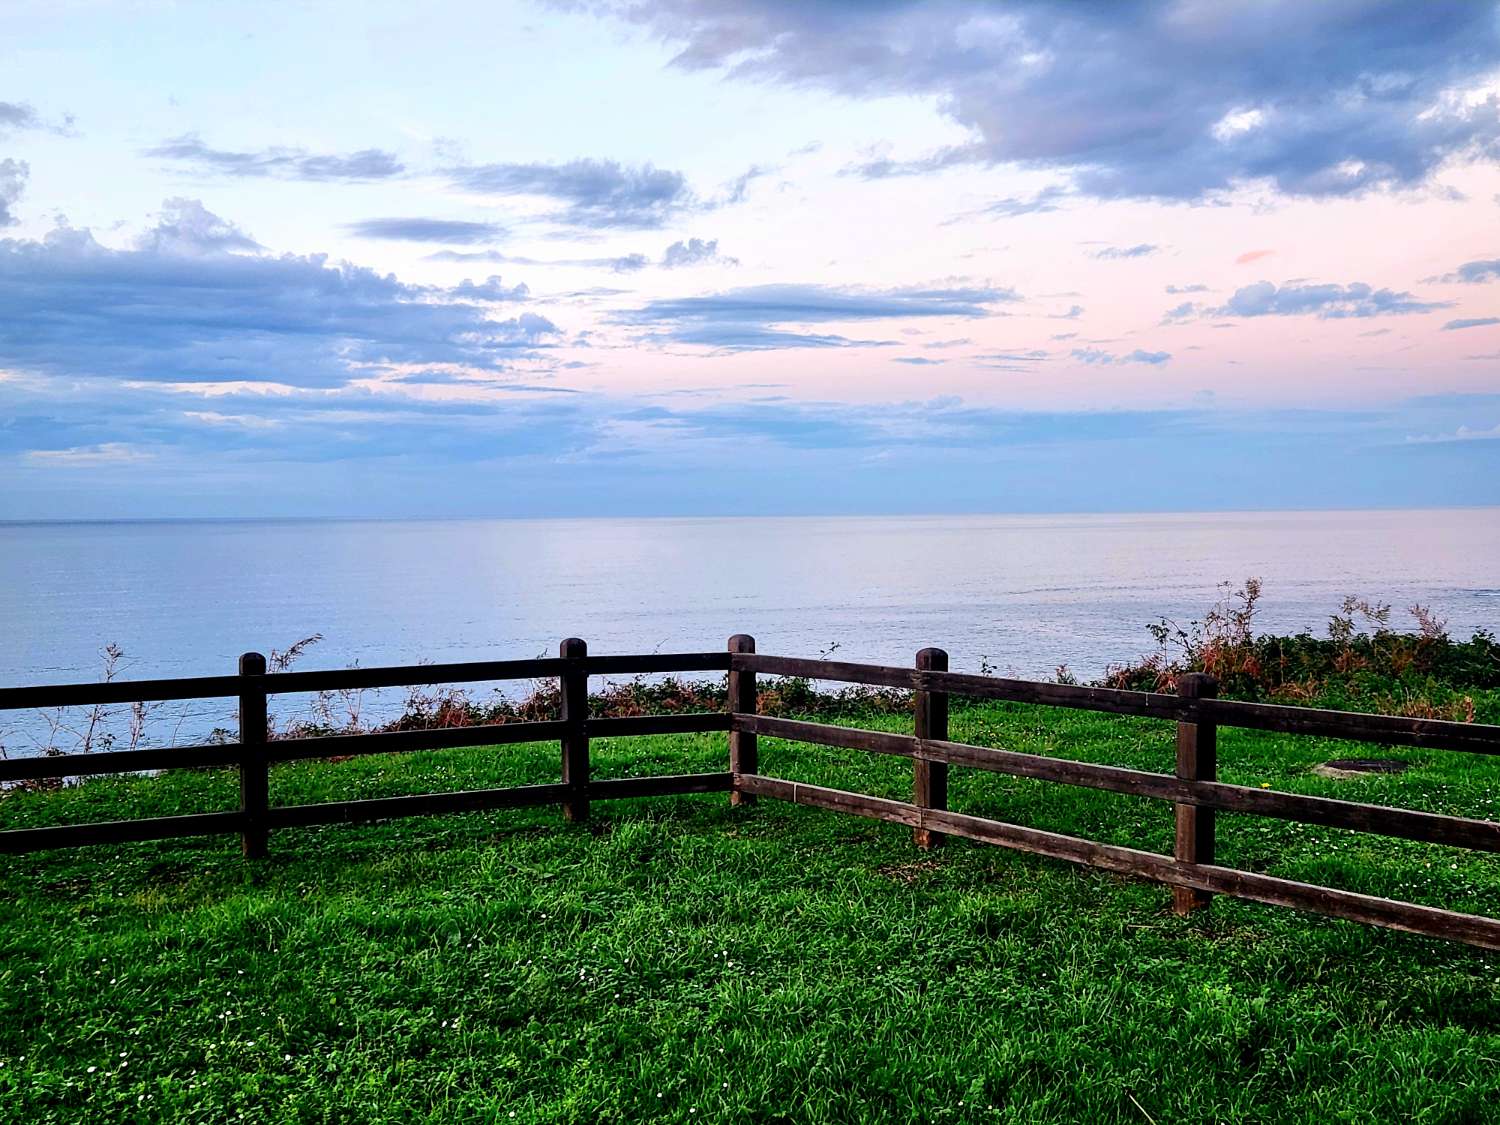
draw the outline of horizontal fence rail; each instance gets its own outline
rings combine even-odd
[[[919,848],[938,847],[950,835],[1159,882],[1171,887],[1178,913],[1202,909],[1218,893],[1500,950],[1500,921],[1227,867],[1214,862],[1215,813],[1247,814],[1500,853],[1500,822],[1228,784],[1217,780],[1217,728],[1230,727],[1431,749],[1500,755],[1500,727],[1218,699],[1213,678],[1196,673],[1179,679],[1177,694],[1086,687],[950,672],[942,649],[923,649],[912,668],[756,654],[752,637],[732,636],[726,652],[592,656],[577,637],[562,642],[558,657],[267,674],[263,656],[245,654],[238,675],[0,688],[0,709],[88,706],[174,699],[237,699],[240,728],[236,742],[0,760],[0,784],[185,768],[236,768],[241,776],[239,810],[0,831],[0,853],[226,833],[239,834],[247,857],[265,856],[272,830],[410,816],[557,805],[570,821],[587,820],[592,800],[725,792],[736,806],[765,797],[909,826]],[[280,694],[537,678],[557,680],[561,702],[558,719],[270,740],[265,701]],[[282,806],[269,803],[270,767],[308,759],[547,742],[559,747],[561,781],[547,784]],[[1176,770],[1166,774],[968,744],[948,739],[949,700],[954,696],[1069,708],[1170,721],[1176,725]],[[1177,823],[1174,854],[1162,855],[948,810],[948,770],[956,766],[1171,802]],[[758,675],[853,683],[912,692],[913,734],[874,731],[759,714]],[[913,763],[913,799],[906,802],[780,779],[760,773],[759,740],[762,736],[907,758]],[[720,773],[603,779],[591,778],[590,745],[594,738],[693,733],[727,733],[728,769]],[[726,672],[727,711],[607,717],[589,715],[589,676]]]
[[[400,796],[269,808],[266,819],[270,827],[279,828],[362,822],[412,816],[541,806],[559,803],[570,795],[570,787],[558,783],[527,786]],[[236,811],[13,830],[0,833],[0,853],[17,853],[72,846],[242,832],[247,824],[244,813]],[[593,781],[587,789],[595,800],[731,791],[731,774],[719,773],[628,778]]]
[[[429,684],[464,683],[557,677],[571,665],[565,658],[538,658],[525,660],[491,661],[269,673],[262,675],[266,695],[364,689]],[[171,700],[226,698],[238,696],[244,684],[242,675],[215,676],[0,688],[0,710],[102,705]],[[609,675],[728,671],[730,654],[726,652],[589,657],[584,661],[587,675]]]
[[[1183,712],[1183,702],[1173,695],[1047,683],[961,673],[800,658],[736,654],[732,659],[732,667],[767,674],[919,691],[927,690],[971,697],[1078,708],[1115,713],[1175,719]]]
[[[771,737],[970,767],[993,772],[1237,812],[1245,812],[1324,826],[1345,828],[1409,839],[1500,852],[1500,823],[1269,790],[1220,782],[1184,779],[1170,775],[910,736],[755,715],[735,715],[735,727]]]
[[[1435,937],[1462,941],[1491,949],[1500,949],[1500,920],[1300,883],[1296,881],[1216,866],[1188,864],[1159,854],[953,812],[926,810],[904,802],[761,776],[736,779],[749,793],[910,826],[923,827],[982,842],[1201,891],[1225,893],[1253,901],[1291,907]]]
[[[1193,722],[1396,745],[1500,754],[1500,726],[1213,699],[1189,700],[1178,695],[1028,681],[968,674],[762,655],[734,656],[733,667],[761,673],[948,694],[980,699],[990,699]]]
[[[552,741],[571,730],[569,725],[559,720],[430,728],[408,731],[305,737],[268,742],[265,754],[271,763],[359,755]],[[206,768],[238,765],[244,752],[243,744],[234,743],[68,754],[0,760],[0,783],[62,778],[85,775],[152,771],[176,768]],[[590,719],[584,726],[590,737],[611,737],[671,733],[722,732],[730,730],[730,714],[714,712]]]

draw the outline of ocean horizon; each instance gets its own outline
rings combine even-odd
[[[562,637],[582,636],[596,653],[714,650],[733,633],[751,633],[764,652],[904,664],[923,646],[946,648],[954,669],[1050,679],[1062,665],[1086,681],[1155,647],[1146,625],[1165,617],[1186,625],[1249,576],[1265,582],[1257,623],[1263,632],[1323,634],[1329,617],[1348,594],[1392,605],[1392,627],[1410,628],[1407,607],[1419,603],[1438,612],[1456,637],[1500,626],[1500,508],[955,516],[613,517],[574,519],[238,519],[0,523],[0,606],[8,641],[0,650],[0,685],[96,680],[106,644],[123,649],[118,678],[212,675],[232,671],[239,653],[287,648],[305,636],[322,635],[296,665],[304,669],[527,657],[554,653]],[[36,717],[10,715],[0,741],[19,753],[37,738]],[[202,735],[228,714],[200,708],[175,720],[179,736]],[[366,704],[376,712],[399,703],[376,692]]]

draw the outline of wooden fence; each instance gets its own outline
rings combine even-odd
[[[0,853],[220,833],[238,833],[247,857],[263,857],[272,829],[413,815],[558,804],[572,822],[588,818],[590,800],[716,792],[743,806],[763,796],[909,826],[919,847],[932,848],[951,835],[1169,884],[1179,914],[1203,907],[1218,893],[1500,950],[1500,920],[1309,884],[1215,864],[1215,813],[1221,810],[1495,852],[1500,851],[1500,823],[1243,786],[1217,781],[1216,731],[1223,726],[1484,754],[1500,754],[1500,727],[1222,700],[1212,676],[1182,676],[1176,695],[1085,687],[949,672],[946,652],[924,648],[912,668],[759,655],[752,638],[737,634],[724,652],[659,655],[590,656],[582,639],[564,640],[558,658],[268,674],[264,656],[243,655],[237,675],[0,689],[0,710],[219,697],[238,700],[238,743],[0,760],[0,783],[178,768],[231,767],[240,771],[238,811],[0,831]],[[267,699],[273,695],[409,685],[556,678],[562,691],[558,720],[276,740],[267,738]],[[269,803],[269,770],[275,763],[324,757],[556,741],[561,751],[560,783],[288,806]],[[1157,773],[963,744],[948,739],[948,700],[956,695],[1156,718],[1176,723],[1176,772]],[[1168,856],[951,811],[947,808],[948,768],[955,765],[1172,802],[1176,819],[1175,854]],[[914,695],[914,733],[908,736],[758,714],[756,677],[763,674],[905,689]],[[763,736],[911,758],[914,799],[901,801],[769,777],[759,772],[758,737]],[[726,772],[600,780],[590,777],[589,744],[596,737],[723,731],[729,735]],[[668,673],[728,673],[728,710],[721,712],[625,717],[589,717],[588,677]]]

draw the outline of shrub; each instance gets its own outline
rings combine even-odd
[[[1408,608],[1416,629],[1407,633],[1391,627],[1391,605],[1349,596],[1330,617],[1325,639],[1307,632],[1286,636],[1255,633],[1255,616],[1263,589],[1260,579],[1249,578],[1238,588],[1222,583],[1220,597],[1202,619],[1182,627],[1166,617],[1148,626],[1157,648],[1133,663],[1109,668],[1099,685],[1136,690],[1173,692],[1176,676],[1188,671],[1207,672],[1219,679],[1221,695],[1245,699],[1324,705],[1405,715],[1474,721],[1474,701],[1467,692],[1500,687],[1500,647],[1494,634],[1481,628],[1467,641],[1452,640],[1444,620],[1421,604]]]

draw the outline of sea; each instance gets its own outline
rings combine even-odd
[[[106,646],[117,646],[116,679],[232,673],[241,652],[281,650],[315,634],[297,669],[519,658],[555,653],[562,637],[581,636],[597,654],[718,650],[732,633],[751,633],[762,653],[906,664],[922,646],[946,648],[954,669],[1050,679],[1062,665],[1084,681],[1153,648],[1146,626],[1165,617],[1186,625],[1250,576],[1263,580],[1258,629],[1322,633],[1347,594],[1392,605],[1392,625],[1410,628],[1409,605],[1424,604],[1446,619],[1454,636],[1500,627],[1500,509],[1062,515],[386,520],[222,520],[0,523],[0,686],[98,680]],[[59,740],[57,714],[0,713],[0,742],[10,754],[34,753]],[[158,713],[147,743],[195,740],[233,715],[221,704]],[[388,693],[363,702],[368,717],[400,704]]]

